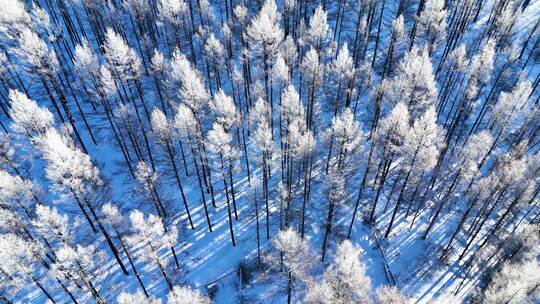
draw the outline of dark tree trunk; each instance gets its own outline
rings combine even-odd
[[[173,170],[175,174],[175,178],[179,188],[183,202],[191,229],[194,229],[194,227],[189,209],[188,204],[186,199],[178,170],[176,164],[174,157],[174,153],[172,149],[171,143],[168,143],[166,147],[167,152],[173,168]]]

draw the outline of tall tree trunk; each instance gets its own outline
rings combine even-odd
[[[188,204],[186,199],[181,181],[174,157],[174,156],[171,143],[168,143],[166,147],[167,152],[173,168],[173,170],[175,174],[175,178],[180,191],[183,202],[191,229],[194,229],[194,227],[189,209]]]
[[[32,280],[46,296],[53,304],[56,304],[56,302],[49,292],[42,286],[42,284],[37,281],[37,279],[32,276]]]
[[[372,68],[375,64],[377,56],[377,52],[379,44],[380,38],[381,28],[384,12],[386,0],[382,0],[382,4],[381,11],[379,18],[378,28],[375,43],[375,47],[372,60],[372,66],[371,64]]]
[[[329,203],[329,207],[325,229],[325,233],[321,250],[322,254],[321,261],[324,261],[325,258],[328,241],[328,239],[332,229],[332,223],[334,210],[335,206],[334,201],[333,203],[331,199]]]

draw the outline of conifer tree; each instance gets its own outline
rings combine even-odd
[[[209,149],[214,155],[214,169],[221,178],[223,183],[224,189],[226,195],[227,209],[229,221],[229,229],[233,246],[236,246],[236,242],[234,236],[233,226],[231,212],[231,200],[232,202],[234,215],[236,220],[238,221],[238,214],[236,206],[236,201],[234,192],[233,171],[237,166],[238,157],[239,151],[232,144],[232,136],[230,132],[226,131],[222,124],[214,122],[212,130],[209,131],[207,140]]]
[[[3,170],[8,170],[18,175],[21,175],[20,165],[19,164],[20,160],[18,155],[16,155],[16,150],[14,146],[13,142],[10,136],[2,134],[0,134],[0,168],[5,169]]]
[[[431,66],[429,55],[426,49],[420,50],[414,46],[404,57],[400,62],[395,72],[395,76],[389,82],[388,91],[384,94],[388,101],[394,103],[402,101],[408,106],[411,115],[411,119],[417,118],[434,103],[437,96],[437,90],[434,77]]]
[[[205,162],[206,158],[204,139],[198,127],[198,124],[193,112],[186,105],[179,105],[177,108],[177,112],[174,118],[174,123],[175,135],[189,144],[197,176],[197,180],[203,203],[205,207],[205,214],[207,214],[207,209],[205,192],[204,188],[209,189],[206,174],[210,174],[206,170]],[[212,231],[211,224],[209,217],[207,215],[207,221],[209,226],[209,230]],[[216,206],[213,193],[213,189],[211,196],[214,207]],[[210,189],[214,188],[210,184]]]
[[[329,105],[335,116],[345,106],[346,106],[342,99],[346,97],[348,93],[346,90],[348,89],[347,85],[351,80],[355,73],[353,60],[349,53],[348,44],[344,43],[337,55],[334,61],[330,64],[329,83],[331,94],[336,97],[330,100]]]
[[[110,72],[109,86],[115,87],[114,90],[119,95],[123,105],[130,104],[135,113],[138,124],[137,128],[141,128],[141,132],[149,159],[153,167],[155,167],[152,153],[147,136],[146,127],[140,115],[139,106],[136,102],[134,96],[137,95],[143,107],[147,122],[150,123],[150,116],[149,107],[145,99],[140,79],[141,75],[141,60],[135,51],[126,43],[125,39],[111,28],[107,28],[105,44],[103,46],[105,53],[105,58],[107,62],[107,68]]]
[[[120,244],[123,252],[126,256],[135,275],[139,284],[143,291],[145,296],[148,297],[148,293],[146,288],[142,281],[141,276],[136,266],[133,256],[128,247],[129,227],[129,223],[127,219],[122,215],[116,206],[110,203],[107,203],[102,206],[102,212],[104,215],[104,221],[114,232],[116,238]],[[131,297],[125,297],[126,301]],[[136,294],[140,294],[140,291],[137,291]]]
[[[326,173],[328,170],[332,156],[334,157],[333,167],[339,170],[343,171],[344,175],[348,176],[355,171],[355,156],[359,154],[362,150],[363,140],[363,133],[360,125],[356,120],[353,114],[349,108],[346,108],[340,115],[336,116],[332,119],[332,125],[325,131],[325,135],[329,137],[329,150],[326,165]]]
[[[143,197],[144,201],[148,201],[151,202],[157,213],[162,218],[166,219],[169,215],[170,208],[166,208],[165,206],[169,207],[164,200],[160,194],[160,177],[158,173],[153,171],[145,162],[141,161],[137,165],[136,178],[137,184],[134,190],[137,192]]]
[[[259,218],[260,214],[259,207],[261,197],[262,189],[261,190],[262,183],[259,177],[255,175],[251,184],[250,189],[248,195],[250,201],[254,206],[256,226],[255,227],[256,232],[257,250],[257,265],[261,267],[262,259],[261,249],[260,230],[260,222]]]
[[[375,151],[378,153],[380,159],[376,175],[374,183],[377,187],[377,191],[375,197],[369,216],[368,223],[372,223],[374,220],[380,194],[389,176],[392,164],[399,156],[399,149],[402,145],[407,132],[409,131],[409,112],[405,104],[401,103],[396,104],[390,113],[381,121],[381,125],[375,134],[376,143],[372,141],[368,159],[357,198],[355,203],[355,207],[349,228],[348,236],[350,236],[356,215],[357,210],[366,184],[368,180],[368,174],[371,169],[371,165],[370,160]]]
[[[540,270],[540,266],[535,258],[530,258],[520,263],[508,263],[504,265],[500,271],[496,273],[485,291],[484,296],[486,300],[491,303],[516,303],[532,301],[538,298],[538,283]]]
[[[434,168],[436,164],[438,154],[443,145],[441,133],[441,129],[436,122],[436,115],[433,105],[422,116],[415,120],[413,125],[405,137],[401,153],[403,156],[401,160],[405,162],[399,175],[400,177],[405,173],[404,178],[389,225],[385,233],[386,238],[390,233],[397,213],[403,200],[408,183],[411,174],[416,175],[420,175]]]
[[[161,218],[152,214],[145,216],[140,210],[135,210],[130,213],[131,230],[132,234],[127,238],[127,242],[132,246],[140,244],[144,244],[138,253],[138,257],[143,260],[154,263],[165,280],[170,291],[173,287],[172,282],[170,277],[167,273],[168,262],[165,258],[161,256],[160,251],[163,247],[170,249],[175,261],[176,267],[180,268],[178,259],[174,250],[174,245],[178,237],[178,232],[176,227],[166,230]]]
[[[55,259],[51,269],[55,276],[71,283],[77,286],[82,286],[86,292],[90,292],[95,301],[99,303],[104,303],[104,299],[102,294],[95,284],[95,277],[101,272],[100,267],[103,262],[103,254],[97,255],[95,245],[86,246],[75,243],[73,232],[79,224],[76,220],[73,224],[66,215],[60,215],[56,208],[53,208],[42,205],[37,205],[35,210],[36,216],[32,223],[37,230],[51,241],[54,240],[55,244]]]
[[[397,287],[393,286],[382,286],[376,289],[376,303],[379,304],[394,304],[407,303],[407,297],[401,293]]]
[[[314,282],[310,284],[306,297],[307,303],[356,303],[359,301],[366,303],[371,303],[370,298],[370,291],[371,283],[370,278],[366,275],[366,271],[361,259],[361,254],[359,248],[355,247],[349,240],[345,240],[337,247],[335,256],[333,262],[324,272],[322,281],[318,282]]]
[[[295,281],[304,279],[306,277],[309,266],[312,253],[307,240],[301,238],[297,232],[291,228],[287,228],[289,229],[280,231],[274,242],[275,246],[282,254],[282,263],[283,267],[280,267],[281,271],[286,278],[287,282],[287,303],[292,303],[292,298],[293,288]],[[281,262],[276,261],[277,267]]]
[[[306,90],[306,98],[305,111],[306,115],[305,122],[307,129],[314,129],[313,122],[314,118],[317,113],[320,106],[317,97],[321,85],[322,79],[321,75],[324,67],[320,60],[320,56],[317,50],[311,47],[304,56],[301,65],[303,72],[302,76]]]
[[[439,43],[445,39],[446,29],[446,18],[447,12],[445,8],[446,6],[443,0],[426,0],[422,11],[420,15],[416,20],[411,34],[411,49],[416,37],[417,44],[421,46],[420,49],[427,45],[430,56],[438,47]],[[422,41],[420,45],[418,40]]]
[[[74,246],[65,244],[56,251],[56,261],[52,266],[51,271],[60,273],[64,276],[76,281],[81,281],[90,292],[95,301],[100,304],[105,302],[103,296],[94,284],[92,276],[99,274],[95,269],[104,262],[99,259],[100,254],[95,251],[97,250],[93,245],[87,246],[78,245]]]
[[[170,65],[170,77],[172,81],[180,83],[180,89],[176,94],[187,108],[191,110],[195,123],[196,132],[192,135],[198,146],[197,151],[201,160],[201,167],[203,174],[205,184],[211,195],[213,204],[215,207],[215,198],[209,164],[208,158],[206,152],[206,145],[204,141],[205,131],[203,123],[205,118],[205,110],[208,108],[210,97],[205,87],[203,79],[201,75],[189,62],[185,56],[177,49],[173,55]],[[181,117],[174,117],[177,124]]]
[[[184,192],[184,188],[182,184],[178,167],[176,163],[175,154],[176,154],[173,143],[173,130],[171,127],[167,118],[163,112],[156,108],[152,112],[151,117],[152,127],[156,143],[166,152],[168,160],[169,167],[173,169],[175,179],[179,188],[183,203],[191,229],[194,229],[194,227],[186,197]],[[186,166],[185,157],[183,157],[184,162],[184,166]],[[180,146],[181,153],[183,156],[183,150]]]
[[[159,299],[145,295],[139,290],[138,290],[134,293],[130,293],[124,292],[120,293],[116,299],[117,303],[122,304],[159,304],[163,303]]]
[[[118,264],[127,276],[128,272],[120,258],[117,250],[108,233],[103,227],[101,216],[98,212],[99,204],[103,196],[107,196],[110,190],[108,184],[101,179],[99,169],[93,165],[89,156],[73,146],[72,142],[53,128],[51,128],[45,133],[43,138],[40,142],[39,147],[43,154],[43,158],[46,162],[46,176],[53,184],[54,189],[59,193],[70,196],[76,203],[93,231],[97,233],[96,224],[106,240]]]
[[[467,185],[465,191],[467,193],[480,174],[479,169],[480,162],[487,154],[493,140],[491,135],[488,131],[484,131],[470,137],[467,143],[463,148],[453,165],[457,171],[454,176],[439,204],[436,208],[429,225],[423,237],[426,238],[431,228],[436,221],[446,202],[448,202],[452,196],[453,191],[462,183],[462,186]],[[450,241],[452,243],[453,236]]]
[[[264,76],[265,94],[267,100],[269,100],[269,85],[270,69],[279,45],[279,44],[283,38],[283,32],[279,23],[282,15],[277,11],[277,7],[274,0],[266,0],[266,1],[257,15],[252,20],[246,31],[247,36],[250,42],[250,51],[260,56],[262,61]]]
[[[315,8],[315,9],[309,21],[308,35],[311,43],[317,52],[321,52],[323,44],[327,43],[329,39],[329,26],[327,22],[327,14],[324,10],[324,8],[320,5]]]
[[[333,226],[333,218],[336,211],[335,209],[339,207],[345,203],[346,196],[345,181],[343,173],[340,169],[332,169],[329,173],[327,177],[328,181],[327,197],[328,203],[328,210],[323,241],[321,252],[321,260],[324,261],[328,244],[329,238],[330,238]]]
[[[262,167],[263,185],[263,190],[265,202],[266,226],[266,236],[268,240],[270,237],[270,214],[269,199],[270,193],[269,184],[269,180],[271,176],[271,169],[270,165],[272,162],[276,149],[275,144],[272,139],[272,131],[267,121],[263,120],[259,124],[253,136],[253,141],[255,148],[259,156],[255,158]]]
[[[11,90],[9,93],[11,101],[11,106],[10,115],[13,120],[11,127],[13,131],[28,137],[32,137],[44,134],[48,129],[54,125],[54,121],[52,113],[47,109],[39,107],[36,102],[28,98],[26,94],[16,90]]]
[[[41,269],[39,262],[44,254],[38,243],[34,241],[29,241],[10,233],[6,234],[0,234],[0,257],[2,262],[0,264],[0,271],[9,277],[9,286],[17,291],[22,285],[29,284],[35,284],[45,295],[52,303],[56,302],[48,290],[44,286],[43,282],[39,278]]]
[[[174,286],[174,288],[169,292],[168,297],[168,303],[171,304],[210,304],[211,302],[209,298],[201,294],[198,290],[194,290],[190,287],[178,286]]]
[[[388,53],[385,60],[382,73],[383,80],[393,69],[396,59],[401,57],[402,53],[403,46],[406,42],[405,31],[404,18],[402,14],[394,20],[391,33],[390,41],[388,47]]]

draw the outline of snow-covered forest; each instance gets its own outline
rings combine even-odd
[[[0,0],[0,303],[117,303],[121,304],[294,303],[346,304],[455,303],[539,303],[540,289],[540,0]]]

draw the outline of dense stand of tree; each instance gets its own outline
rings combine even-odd
[[[145,277],[157,272],[169,290],[167,303],[210,303],[210,299],[182,283],[184,239],[194,241],[197,228],[210,235],[227,226],[231,246],[241,246],[244,238],[237,235],[253,219],[257,266],[282,274],[288,303],[301,299],[311,303],[404,303],[408,299],[394,286],[385,286],[373,291],[354,241],[364,225],[392,244],[394,236],[412,231],[415,238],[433,243],[434,252],[425,254],[459,270],[458,287],[432,301],[451,304],[474,278],[482,278],[473,297],[486,303],[523,303],[540,297],[539,235],[540,231],[540,15],[528,0],[422,0],[252,1],[230,0],[121,0],[99,1],[44,0],[3,0],[0,6],[0,302],[13,303],[21,290],[36,290],[53,303],[65,300],[72,302],[162,303],[145,284]],[[106,287],[116,266],[120,275],[139,284],[135,294]],[[323,274],[312,274],[316,256],[327,266]],[[312,251],[311,243],[320,243],[320,252]]]

